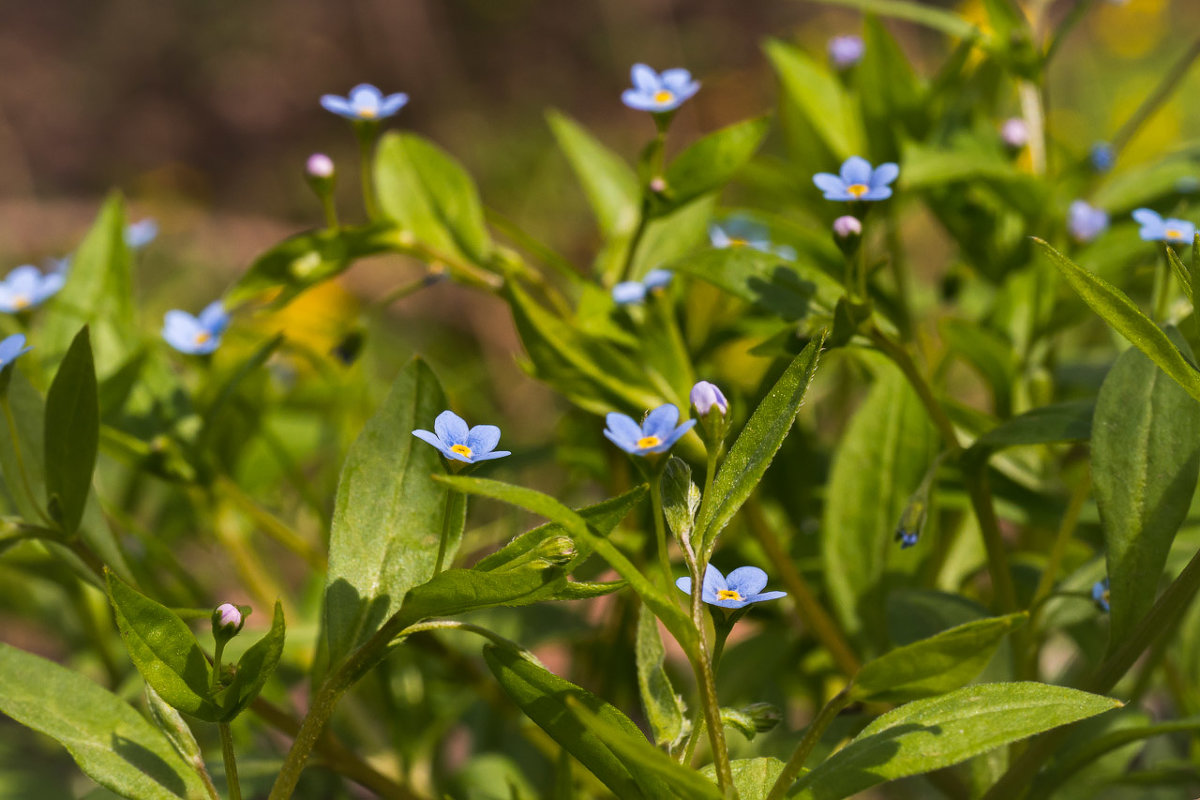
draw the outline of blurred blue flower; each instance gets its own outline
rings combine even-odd
[[[1133,217],[1142,227],[1139,232],[1140,237],[1145,241],[1161,241],[1186,244],[1192,243],[1195,232],[1195,225],[1188,221],[1175,218],[1164,219],[1158,213],[1146,208],[1140,208],[1131,213]]]
[[[889,185],[898,177],[899,167],[894,163],[885,163],[876,168],[863,158],[854,155],[843,163],[839,175],[824,173],[816,174],[813,179],[816,186],[824,192],[825,199],[839,201],[877,201],[889,198],[893,193]]]
[[[196,316],[177,309],[166,312],[162,334],[165,341],[175,349],[186,354],[202,355],[214,352],[220,344],[222,334],[228,326],[230,318],[219,299],[210,304]]]
[[[446,410],[437,416],[434,423],[434,432],[418,429],[412,431],[413,435],[438,449],[446,458],[470,464],[504,457],[510,455],[511,451],[495,450],[501,436],[501,429],[492,425],[479,425],[469,428],[464,420],[453,412]]]
[[[24,334],[17,333],[11,335],[0,341],[0,369],[12,363],[18,357],[33,348],[25,346],[26,338]]]
[[[894,540],[899,541],[902,549],[907,549],[914,546],[918,543],[920,530],[910,530],[903,527],[898,527],[895,533]]]
[[[635,455],[642,455],[663,453],[670,449],[674,443],[695,425],[697,421],[693,419],[677,425],[680,414],[679,408],[671,404],[665,404],[649,412],[640,425],[627,415],[615,412],[609,413],[606,417],[606,428],[603,433],[609,440],[628,453]]]
[[[730,609],[741,609],[753,603],[785,597],[787,592],[778,591],[762,592],[769,580],[766,572],[756,567],[746,566],[737,568],[726,576],[710,564],[706,568],[701,594],[702,600],[708,604]],[[681,577],[675,582],[678,588],[690,595],[692,590],[692,581],[690,577]]]
[[[709,229],[710,244],[715,248],[721,249],[744,246],[765,252],[771,252],[769,233],[766,227],[753,220],[742,217],[732,217],[719,224],[710,222]]]
[[[643,303],[649,291],[664,288],[672,279],[671,271],[663,269],[655,269],[647,273],[642,281],[624,281],[613,286],[612,295],[614,302],[618,305],[625,305]]]
[[[147,218],[128,224],[124,232],[124,238],[127,246],[133,249],[139,249],[149,244],[157,237],[159,230],[158,224],[153,218]]]
[[[1094,170],[1102,173],[1111,170],[1115,162],[1115,154],[1111,146],[1106,142],[1096,142],[1091,147],[1089,153],[1089,159]]]
[[[646,64],[634,64],[631,70],[633,88],[624,90],[622,94],[622,102],[629,108],[660,113],[674,110],[697,92],[700,86],[699,82],[694,80],[688,70],[680,68],[668,69],[659,74]]]
[[[828,42],[827,47],[829,58],[834,67],[840,70],[848,68],[858,63],[865,53],[865,44],[862,38],[856,35],[839,35],[831,38]]]
[[[12,270],[0,283],[0,313],[16,313],[39,305],[59,291],[64,284],[65,278],[61,273],[53,272],[44,275],[33,265],[22,265]]]
[[[1072,236],[1081,243],[1089,242],[1107,230],[1109,223],[1109,215],[1102,209],[1094,207],[1082,200],[1076,200],[1071,203],[1068,213],[1068,229]]]
[[[404,93],[396,93],[384,96],[380,90],[373,85],[364,83],[356,86],[350,90],[348,97],[329,94],[324,95],[319,99],[322,107],[335,114],[351,120],[380,120],[395,115],[408,101],[408,95]]]
[[[1109,580],[1107,577],[1102,580],[1097,582],[1093,585],[1091,593],[1093,601],[1105,612],[1110,612],[1110,601]]]

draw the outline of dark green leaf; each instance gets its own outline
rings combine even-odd
[[[60,742],[86,775],[121,797],[132,800],[201,799],[209,797],[196,771],[180,756],[161,732],[121,699],[82,676],[50,661],[0,642],[0,711],[16,721]]]
[[[1097,400],[1092,437],[1092,475],[1106,545],[1111,603],[1110,641],[1112,648],[1123,643],[1155,599],[1172,541],[1187,514],[1200,474],[1200,405],[1138,350],[1130,348],[1120,356],[1103,383]]]
[[[632,231],[637,223],[641,198],[636,175],[624,161],[594,138],[588,131],[572,119],[557,111],[551,111],[546,114],[548,122],[557,142],[569,161],[581,184],[598,221],[601,233],[607,237]]]
[[[788,320],[800,320],[815,312],[830,313],[843,290],[839,284],[820,270],[805,264],[790,262],[777,255],[748,247],[732,247],[720,249],[705,249],[667,264],[664,268],[703,280],[749,303],[756,304]]]
[[[774,757],[760,757],[733,760],[730,765],[739,800],[764,800],[785,766],[784,762]],[[700,770],[701,774],[715,781],[715,767],[710,764]]]
[[[707,135],[688,147],[667,167],[665,177],[667,186],[664,193],[651,195],[650,212],[655,217],[663,216],[687,204],[701,196],[718,190],[725,186],[750,159],[761,143],[769,127],[769,118],[759,117],[737,123]]]
[[[256,698],[274,671],[282,654],[286,631],[282,607],[277,600],[274,609],[272,626],[266,634],[248,649],[238,661],[233,681],[227,688],[221,701],[224,722],[232,720]]]
[[[99,441],[99,418],[98,389],[88,330],[85,325],[77,334],[61,363],[47,394],[44,426],[45,487],[49,508],[58,510],[58,520],[65,534],[73,534],[78,530],[89,496]]]
[[[1041,406],[1005,421],[980,436],[971,447],[972,451],[995,451],[1011,447],[1087,440],[1091,437],[1094,403],[1088,399]]]
[[[688,731],[686,723],[684,702],[674,689],[664,667],[665,651],[657,625],[657,620],[647,607],[643,605],[639,607],[636,641],[636,655],[638,684],[643,706],[655,743],[674,748]]]

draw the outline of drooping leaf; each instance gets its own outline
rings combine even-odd
[[[1006,744],[1122,706],[1120,701],[1060,686],[1026,682],[970,686],[939,697],[918,700],[888,712],[871,723],[845,747],[801,778],[789,796],[809,800],[842,800],[879,783],[944,768]]]
[[[63,744],[85,775],[120,796],[134,800],[165,800],[169,798],[201,800],[209,797],[197,773],[177,752],[165,736],[126,702],[77,673],[48,660],[0,642],[0,711],[18,722]]]
[[[665,175],[666,189],[664,193],[651,195],[650,212],[655,217],[663,216],[686,205],[701,196],[718,190],[725,186],[750,159],[761,143],[769,127],[769,118],[759,117],[737,123],[705,136],[687,148],[667,166]]]
[[[45,412],[44,442],[47,506],[69,536],[77,531],[83,516],[91,486],[99,442],[99,417],[98,390],[88,330],[85,326],[77,334],[61,363],[47,394]]]
[[[334,664],[376,631],[383,621],[398,611],[407,592],[433,576],[445,514],[450,514],[445,563],[450,563],[459,543],[465,521],[465,504],[457,501],[447,508],[447,488],[432,481],[430,475],[444,473],[441,453],[412,435],[414,428],[432,429],[435,417],[447,408],[446,398],[435,375],[423,361],[414,358],[401,370],[384,402],[351,447],[341,472],[333,517],[325,601],[325,628],[330,664]]]
[[[1187,515],[1200,473],[1200,405],[1139,350],[1130,348],[1119,357],[1102,384],[1097,401],[1092,436],[1092,474],[1105,542],[1110,586],[1111,621],[1110,644],[1114,648],[1123,642],[1153,604],[1172,541]],[[1172,338],[1187,347],[1177,332]]]
[[[282,605],[277,601],[274,608],[272,625],[269,631],[246,651],[238,661],[233,681],[227,688],[221,701],[224,722],[230,722],[258,696],[266,682],[274,672],[282,653],[286,633]]]
[[[557,111],[549,111],[546,116],[556,141],[568,159],[582,186],[599,224],[600,231],[605,237],[631,232],[636,225],[641,197],[636,176],[628,164],[598,141],[584,128],[572,119]]]
[[[645,605],[639,607],[636,641],[636,653],[638,684],[643,707],[656,744],[675,747],[687,732],[684,702],[674,689],[664,667],[665,651],[658,629],[656,619]]]
[[[899,703],[945,693],[958,688],[975,678],[988,664],[1004,636],[1027,621],[1027,614],[1020,613],[970,622],[916,642],[899,647],[864,665],[854,678],[849,694],[855,700]]]

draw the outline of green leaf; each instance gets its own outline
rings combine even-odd
[[[170,798],[201,800],[209,797],[196,771],[184,761],[164,735],[127,703],[86,678],[50,661],[0,642],[0,713],[61,743],[86,775],[121,797],[133,800],[164,800]]]
[[[1091,437],[1094,403],[1090,400],[1081,400],[1041,406],[1005,421],[983,434],[972,444],[970,451],[974,453],[992,452],[1011,447],[1077,441],[1086,441]]]
[[[474,181],[456,160],[437,145],[415,134],[393,132],[384,135],[379,144],[375,165],[376,184],[381,210],[420,241],[442,253],[461,254],[476,264],[485,265],[490,257],[492,242],[485,225],[482,204]]]
[[[270,630],[244,653],[238,662],[233,680],[226,690],[221,701],[224,722],[230,722],[258,696],[266,682],[274,672],[281,657],[286,633],[282,605],[277,601],[274,608],[273,621]]]
[[[344,272],[355,260],[395,250],[400,246],[399,229],[389,222],[379,222],[363,226],[305,232],[286,239],[259,256],[226,294],[225,303],[234,306],[277,288],[282,290],[273,300],[278,303],[286,302],[305,290]]]
[[[666,787],[653,781],[665,793],[647,792],[635,776],[636,768],[611,748],[609,738],[592,732],[567,705],[567,698],[576,698],[582,705],[594,709],[601,718],[611,720],[622,737],[645,738],[633,723],[616,708],[587,691],[549,672],[521,652],[489,645],[483,648],[484,659],[504,690],[525,714],[621,798],[652,798],[665,796]]]
[[[774,756],[733,760],[730,765],[733,776],[733,784],[737,791],[739,800],[764,800],[786,765]],[[700,773],[711,780],[716,781],[715,765],[709,764],[701,769]]]
[[[99,418],[98,389],[87,326],[77,334],[61,363],[47,394],[44,426],[45,484],[48,506],[61,525],[64,533],[71,535],[79,529],[90,490],[99,442]]]
[[[211,666],[194,635],[182,619],[166,607],[138,592],[109,571],[106,576],[108,591],[122,639],[133,663],[144,679],[168,704],[185,713],[206,721],[215,722],[222,718],[221,710],[210,700]]]
[[[803,319],[815,312],[830,314],[843,290],[839,284],[819,269],[805,263],[792,263],[774,254],[747,247],[702,250],[666,264],[664,268],[703,280],[742,300],[762,307],[787,320]]]
[[[73,255],[64,286],[51,301],[39,342],[39,358],[52,363],[65,353],[82,326],[89,325],[97,374],[103,378],[118,370],[138,348],[137,315],[133,300],[132,259],[124,240],[125,219],[123,202],[119,194],[112,194],[106,201],[95,223]]]
[[[203,768],[204,763],[202,751],[189,725],[180,713],[160,697],[149,684],[143,683],[147,707],[151,720],[170,742],[176,751],[187,763]]]
[[[382,406],[365,426],[348,453],[339,482],[332,523],[324,621],[331,666],[374,633],[386,619],[399,610],[408,591],[433,577],[445,513],[452,514],[445,563],[451,563],[465,523],[465,503],[457,502],[447,509],[447,488],[433,482],[429,476],[446,470],[440,452],[412,435],[414,428],[432,429],[435,417],[447,408],[446,397],[435,375],[423,361],[414,358],[400,372]]]
[[[887,562],[908,563],[892,543],[894,530],[913,492],[918,488],[936,451],[938,438],[915,392],[896,368],[882,364],[870,392],[851,420],[836,451],[828,484],[822,529],[822,561],[828,589],[836,612],[849,634],[866,630],[877,643],[882,637]]]
[[[1184,264],[1173,246],[1166,244],[1162,244],[1161,247],[1164,251],[1169,263],[1186,295],[1190,304],[1194,302],[1192,277],[1190,269]]]
[[[703,515],[696,525],[703,553],[711,553],[718,536],[758,485],[792,427],[810,383],[815,375],[824,338],[824,334],[811,341],[792,362],[749,419],[731,448],[713,482],[712,495]]]
[[[1119,357],[1102,384],[1097,400],[1092,436],[1092,472],[1107,554],[1111,604],[1110,647],[1123,643],[1155,599],[1172,541],[1187,514],[1200,474],[1200,405],[1138,350],[1130,348]],[[1186,347],[1177,333],[1174,338]]]
[[[750,159],[758,148],[769,129],[770,121],[768,117],[758,117],[733,124],[705,136],[687,148],[667,166],[665,174],[666,190],[661,194],[651,194],[650,216],[660,217],[684,206],[701,196],[718,190],[725,186]]]
[[[946,693],[962,686],[977,677],[991,659],[1004,636],[1027,621],[1028,615],[1023,612],[1005,616],[974,621],[950,629],[923,640],[899,647],[864,665],[854,679],[849,690],[852,700],[898,703]]]
[[[1195,399],[1200,400],[1200,373],[1188,361],[1160,328],[1148,317],[1120,290],[1101,278],[1082,269],[1042,240],[1035,238],[1035,242],[1042,246],[1054,264],[1085,302],[1112,327],[1146,355]]]
[[[864,152],[865,137],[856,105],[836,77],[824,66],[797,48],[777,40],[769,40],[765,46],[766,53],[780,79],[783,90],[795,103],[827,146],[838,158],[843,159]]]
[[[1121,706],[1119,701],[1063,687],[1029,682],[973,685],[935,698],[914,701],[878,717],[842,749],[801,778],[789,796],[814,800],[839,800],[883,782],[944,768],[993,749],[1069,723],[1091,717]]]
[[[556,141],[568,159],[581,184],[598,221],[601,233],[606,237],[631,232],[637,224],[641,197],[636,175],[626,162],[599,142],[584,128],[566,115],[556,111],[548,111],[547,119]]]
[[[971,40],[981,37],[979,29],[963,17],[940,8],[908,0],[813,0],[819,3],[856,9],[860,11],[912,22],[940,31],[954,37]]]
[[[701,501],[701,495],[697,486],[692,482],[690,466],[681,459],[671,455],[661,477],[661,483],[664,515],[671,531],[680,542],[689,542],[694,527],[695,516]]]
[[[880,21],[873,15],[865,19],[864,34],[865,53],[857,68],[857,77],[867,136],[874,146],[871,151],[881,158],[895,159],[898,153],[896,142],[899,134],[905,130],[915,135],[922,135],[926,126],[926,113],[923,88],[911,65],[896,41]]]
[[[665,651],[657,626],[657,620],[646,606],[639,606],[636,640],[636,657],[638,682],[642,703],[655,743],[672,748],[677,746],[689,729],[686,723],[684,702],[674,689],[664,667]]]

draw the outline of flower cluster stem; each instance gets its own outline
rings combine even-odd
[[[229,800],[243,800],[239,781],[231,731],[228,723],[218,723],[222,745],[222,749]]]
[[[374,146],[378,130],[377,125],[372,123],[355,123],[354,128],[359,149],[361,185],[363,196],[364,207],[368,219],[373,221],[379,217],[374,181],[373,162]]]

